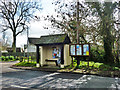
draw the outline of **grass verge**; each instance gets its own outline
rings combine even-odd
[[[15,66],[28,67],[35,67],[36,66],[36,62],[29,63],[27,62],[20,62],[16,64],[15,65]]]
[[[109,70],[115,71],[119,71],[120,69],[120,68],[113,65],[106,64],[92,61],[89,61],[89,68],[88,66],[88,62],[86,61],[80,61],[80,65],[78,67],[77,64],[77,60],[74,60],[73,67],[76,67],[76,69],[82,69],[86,70],[87,69],[92,70],[105,71],[111,71]],[[66,67],[68,68],[72,68],[72,65],[68,66],[70,67]]]
[[[80,61],[80,65],[78,66],[77,67],[77,62],[75,59],[72,66],[72,64],[68,66],[67,65],[64,69],[58,70],[61,72],[72,72],[86,74],[91,74],[103,76],[118,77],[120,77],[120,67],[116,67],[115,65],[111,65],[97,62],[89,61],[89,65],[88,67],[88,62],[86,61]]]

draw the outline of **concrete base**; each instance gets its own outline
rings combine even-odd
[[[61,68],[64,68],[64,65],[60,65]]]
[[[41,68],[43,65],[44,64],[41,64]]]
[[[40,67],[40,64],[38,63],[37,62],[36,67]]]

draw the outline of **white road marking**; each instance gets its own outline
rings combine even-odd
[[[25,87],[17,85],[11,85],[12,87],[23,88],[27,88],[29,87]]]
[[[28,85],[33,86],[37,84],[35,83],[40,83],[38,84],[42,83],[41,80],[42,79],[46,78],[46,79],[50,77],[61,73],[50,73],[52,74],[43,75],[45,76],[40,76],[36,78],[34,78],[27,80],[26,81],[21,83],[21,85]]]
[[[46,83],[39,86],[40,87],[44,87],[46,85],[51,83],[55,81],[55,78],[54,80],[47,82]]]

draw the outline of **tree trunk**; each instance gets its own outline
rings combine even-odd
[[[119,65],[119,42],[117,43],[118,47],[117,45],[117,52],[116,61]]]
[[[108,37],[104,38],[104,45],[105,55],[104,60],[105,58],[106,63],[114,63],[114,58],[112,52],[112,39],[111,41],[109,37],[107,38]]]
[[[12,44],[13,52],[16,52],[16,36],[14,32],[13,35],[13,43]]]

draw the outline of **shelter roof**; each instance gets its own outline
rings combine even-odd
[[[39,38],[28,38],[29,42],[33,44],[43,46],[41,45],[46,45],[59,44],[67,44],[71,43],[71,42],[67,34],[53,34],[55,35],[50,35],[42,36]]]

